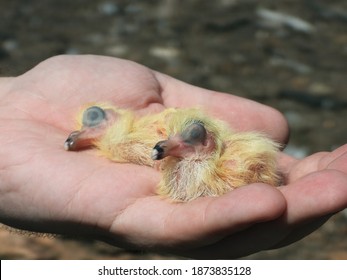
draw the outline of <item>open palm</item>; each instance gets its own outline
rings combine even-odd
[[[286,175],[287,185],[277,188],[261,184],[254,184],[238,189],[218,198],[204,197],[188,203],[173,203],[154,194],[161,175],[152,168],[128,164],[118,164],[96,156],[94,151],[66,152],[63,147],[64,140],[74,128],[73,118],[80,106],[88,102],[109,101],[120,107],[133,109],[139,114],[162,111],[165,107],[187,107],[199,105],[212,114],[227,121],[236,130],[263,130],[278,142],[285,142],[288,135],[287,125],[280,113],[266,106],[239,97],[209,91],[189,85],[132,62],[100,56],[62,56],[49,59],[23,75],[15,78],[0,78],[0,126],[1,130],[0,165],[0,221],[15,227],[36,231],[89,236],[123,247],[132,247],[166,251],[197,258],[222,258],[239,257],[265,249],[281,246],[297,240],[314,229],[332,214],[347,207],[347,146],[342,147],[333,153],[319,153],[300,162],[282,154],[279,158],[279,165]]]

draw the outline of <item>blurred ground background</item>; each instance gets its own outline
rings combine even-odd
[[[203,1],[189,0],[114,1],[110,0],[31,0],[0,0],[0,76],[10,76],[22,74],[46,58],[59,54],[99,54],[130,59],[194,85],[231,93],[258,101],[277,108],[287,117],[291,130],[291,139],[286,151],[300,158],[321,150],[329,151],[347,142],[347,97],[345,92],[347,87],[347,2],[342,0],[288,0],[284,1],[228,0]],[[0,228],[0,259],[151,259],[176,257],[142,252],[129,252],[96,241],[20,234]],[[332,217],[323,227],[297,243],[281,249],[258,253],[248,257],[254,259],[347,259],[347,210]]]

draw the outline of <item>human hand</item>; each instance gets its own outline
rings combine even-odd
[[[199,105],[209,112],[228,122],[236,130],[263,130],[278,142],[285,142],[288,135],[287,125],[282,115],[273,109],[255,102],[234,96],[209,91],[189,85],[129,61],[97,56],[61,56],[47,60],[22,76],[0,79],[0,125],[1,129],[0,198],[0,221],[15,227],[34,231],[91,236],[121,247],[161,250],[195,258],[234,258],[289,243],[307,234],[328,216],[347,206],[346,146],[330,154],[317,154],[299,162],[283,154],[278,161],[286,176],[288,185],[277,189],[263,184],[254,184],[237,189],[221,197],[204,197],[188,203],[172,203],[155,195],[155,188],[159,181],[159,173],[148,167],[126,164],[118,164],[96,156],[94,151],[66,152],[63,147],[64,140],[73,127],[74,115],[80,106],[88,102],[109,101],[120,107],[132,109],[139,114],[143,114],[161,111],[166,107],[189,107]]]

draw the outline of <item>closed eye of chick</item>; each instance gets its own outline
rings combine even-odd
[[[261,133],[255,132],[233,132],[224,122],[211,118],[198,109],[177,109],[169,119],[167,126],[167,132],[169,136],[166,140],[160,141],[153,147],[152,156],[154,160],[165,159],[161,165],[162,179],[159,185],[158,193],[171,198],[175,201],[189,201],[201,196],[219,196],[231,190],[251,183],[260,182],[275,186],[279,184],[279,177],[276,166],[276,155],[280,146]]]

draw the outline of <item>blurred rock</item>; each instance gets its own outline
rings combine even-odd
[[[120,56],[120,57],[125,56],[128,52],[129,51],[127,47],[128,46],[122,45],[118,45],[116,46],[111,46],[107,48],[106,47],[105,53],[109,55],[117,57]]]
[[[119,10],[118,6],[114,2],[108,1],[107,2],[103,2],[98,5],[99,12],[104,15],[109,16],[111,16],[117,13]]]
[[[332,20],[340,20],[346,22],[347,22],[347,10],[342,7],[342,5],[334,6],[328,4],[328,2],[324,4],[320,3],[322,1],[312,0],[306,0],[306,5],[316,12],[317,14],[325,19]]]
[[[18,49],[19,45],[17,40],[13,39],[9,39],[5,40],[2,44],[2,48],[8,52],[12,52]]]
[[[315,82],[310,85],[308,89],[309,91],[310,92],[315,95],[329,95],[333,93],[333,89],[329,86],[325,84],[319,82]]]
[[[295,145],[289,144],[289,146],[288,144],[284,150],[285,153],[297,159],[302,159],[306,157],[310,154],[310,149],[307,147],[300,147]]]
[[[270,64],[274,66],[280,66],[285,67],[294,71],[300,74],[307,74],[311,72],[313,70],[309,66],[298,61],[291,59],[284,58],[278,57],[272,57],[270,60]]]
[[[66,49],[65,54],[74,55],[80,54],[81,53],[79,49],[78,48],[70,47]]]
[[[243,17],[238,18],[225,20],[213,19],[213,21],[211,20],[205,25],[205,29],[211,32],[230,32],[244,27],[248,25],[252,22],[249,18]]]
[[[171,47],[157,46],[153,46],[149,51],[149,53],[153,56],[163,59],[167,60],[171,60],[174,59],[179,56],[180,52],[177,48]]]
[[[338,99],[333,96],[327,95],[316,95],[309,92],[302,91],[289,89],[283,89],[278,94],[279,98],[284,99],[289,99],[303,104],[312,107],[324,109],[329,110],[341,110],[347,108],[347,100]]]
[[[309,34],[314,32],[315,30],[314,26],[308,22],[295,16],[280,12],[276,11],[269,10],[264,8],[260,8],[255,12],[258,17],[258,24],[263,27],[273,29],[280,29],[284,27],[287,27],[295,31]]]

